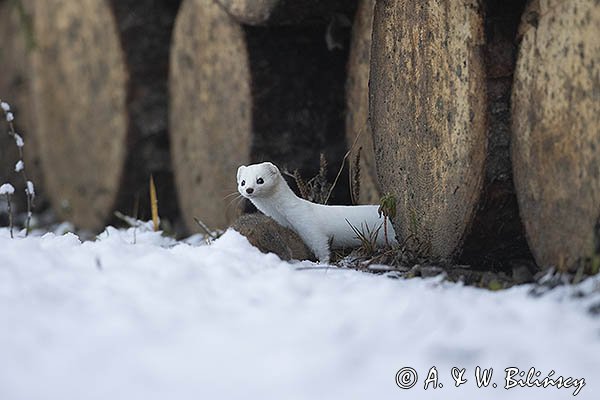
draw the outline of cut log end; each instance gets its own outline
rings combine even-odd
[[[512,155],[514,176],[521,216],[527,232],[528,241],[537,263],[543,267],[555,266],[562,270],[572,270],[580,260],[594,255],[594,228],[600,215],[600,114],[598,66],[600,61],[600,9],[595,0],[556,1],[539,2],[539,19],[534,26],[521,29],[523,33],[515,77],[512,101],[512,120],[513,128]]]
[[[45,172],[48,194],[55,210],[59,212],[61,218],[72,221],[79,227],[95,230],[101,228],[112,210],[118,190],[126,153],[125,139],[127,130],[126,97],[126,70],[115,22],[106,2],[99,0],[84,0],[76,2],[65,0],[49,0],[35,3],[34,33],[36,46],[33,56],[33,88],[36,116],[36,127],[39,137],[41,158]]]
[[[188,0],[183,2],[177,18],[173,39],[170,74],[170,129],[173,165],[181,211],[187,226],[190,230],[195,230],[194,217],[199,218],[212,229],[226,227],[237,215],[234,198],[227,196],[236,192],[236,172],[239,165],[248,162],[251,142],[251,117],[250,78],[244,33],[241,27],[213,1],[201,2]]]
[[[413,237],[421,250],[431,257],[452,257],[458,251],[473,217],[483,181],[486,152],[486,107],[485,72],[482,46],[484,41],[482,12],[478,1],[470,0],[447,2],[430,1],[418,2],[396,0],[377,3],[375,9],[371,65],[370,110],[377,169],[383,191],[395,195],[398,203],[398,213],[393,223],[399,238]]]

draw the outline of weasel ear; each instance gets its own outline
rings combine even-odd
[[[277,166],[270,162],[267,162],[265,163],[269,171],[274,174],[279,174],[279,170]]]
[[[239,181],[242,171],[247,167],[243,165],[239,166],[239,167],[237,171],[237,181]]]

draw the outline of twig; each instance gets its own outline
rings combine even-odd
[[[349,156],[356,145],[359,139],[363,132],[362,130],[356,137],[352,145],[349,150],[348,150],[344,156],[339,170],[330,189],[324,204],[328,204],[329,200],[343,170],[346,161]]]
[[[214,240],[218,239],[218,236],[211,232],[207,225],[198,218],[196,217],[194,217],[194,219],[198,225],[202,228],[208,236]]]
[[[9,193],[5,193],[8,206],[9,223],[10,235],[11,239],[13,239],[14,238],[13,233],[13,220],[11,204],[10,198],[10,194]]]
[[[118,211],[114,211],[114,216],[123,221],[129,225],[130,225],[130,227],[136,228],[142,225],[144,223],[134,218],[126,215]]]
[[[0,108],[3,112],[9,128],[8,133],[15,141],[19,154],[19,160],[21,161],[20,168],[21,175],[24,183],[27,203],[27,214],[25,228],[26,236],[28,235],[30,228],[30,223],[32,215],[32,211],[34,204],[35,193],[33,183],[28,179],[24,162],[23,150],[24,142],[21,136],[15,131],[14,124],[14,115],[11,111],[9,104],[0,100]]]

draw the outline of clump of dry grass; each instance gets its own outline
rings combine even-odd
[[[327,204],[332,191],[335,185],[335,181],[332,185],[327,179],[328,165],[325,155],[322,153],[320,154],[319,169],[317,175],[307,181],[304,180],[297,169],[291,174],[284,170],[285,174],[293,178],[298,188],[301,199],[302,198],[309,201],[320,204]]]

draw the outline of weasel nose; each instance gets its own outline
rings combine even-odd
[[[249,194],[253,193],[254,189],[252,188],[248,188],[247,187],[246,192]]]

